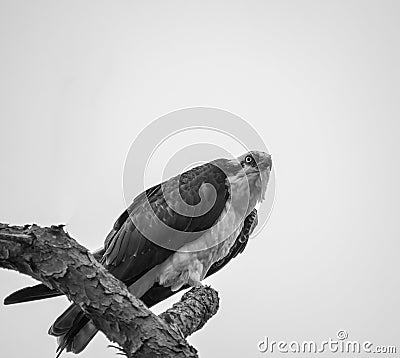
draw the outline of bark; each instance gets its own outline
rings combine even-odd
[[[32,277],[52,288],[62,292],[90,316],[97,328],[105,334],[110,341],[117,343],[128,357],[197,357],[196,350],[188,344],[185,338],[202,327],[218,310],[219,299],[216,291],[208,287],[204,287],[187,292],[179,302],[158,317],[151,312],[142,302],[130,294],[125,285],[109,273],[92,255],[87,249],[80,245],[64,231],[63,226],[52,226],[44,229],[36,225],[14,226],[0,224],[0,267],[14,270]]]

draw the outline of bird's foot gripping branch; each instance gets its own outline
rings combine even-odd
[[[102,331],[110,341],[117,343],[128,357],[197,357],[196,350],[188,344],[185,338],[202,327],[217,312],[219,305],[219,299],[216,291],[209,287],[193,289],[186,293],[179,302],[159,316],[154,315],[142,302],[129,293],[125,285],[106,270],[87,249],[80,245],[64,231],[63,226],[54,226],[43,228],[35,225],[15,226],[0,224],[0,267],[15,270],[39,280],[57,293],[61,292],[77,305],[92,321],[96,329]]]

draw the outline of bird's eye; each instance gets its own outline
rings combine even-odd
[[[250,155],[249,155],[245,157],[245,163],[248,164],[252,163],[254,160],[254,158]]]

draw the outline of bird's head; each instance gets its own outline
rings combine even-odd
[[[238,157],[235,161],[239,162],[245,174],[247,175],[248,179],[256,179],[262,175],[270,172],[272,168],[272,162],[271,155],[265,152],[257,151],[250,151]]]
[[[272,162],[271,155],[265,152],[259,151],[251,151],[231,160],[227,160],[224,164],[224,171],[228,178],[232,190],[243,191],[248,187],[250,198],[250,206],[254,205],[258,202],[264,199],[272,167]]]

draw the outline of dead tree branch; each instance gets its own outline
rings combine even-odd
[[[191,290],[183,296],[181,301],[159,316],[154,315],[142,302],[130,294],[125,285],[109,273],[87,250],[68,235],[60,225],[43,228],[36,225],[14,226],[0,224],[0,267],[14,270],[32,277],[52,288],[62,292],[82,309],[93,321],[96,327],[104,333],[110,341],[116,342],[129,357],[197,357],[196,350],[187,343],[185,337],[200,329],[218,310],[219,299],[216,291],[208,287]]]

